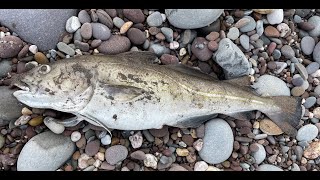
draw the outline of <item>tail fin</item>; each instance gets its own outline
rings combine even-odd
[[[302,116],[302,99],[301,97],[281,96],[272,96],[274,97],[270,97],[276,105],[276,106],[280,108],[278,111],[268,111],[262,112],[267,115],[270,119],[282,129],[282,131],[289,135],[289,136],[294,137],[296,136],[297,130],[296,128],[298,125]]]

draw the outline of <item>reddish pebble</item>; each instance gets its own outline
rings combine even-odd
[[[275,42],[271,42],[268,47],[268,54],[271,55],[275,49],[277,45]]]
[[[208,49],[212,51],[216,51],[218,48],[218,43],[215,41],[210,41],[208,44]]]

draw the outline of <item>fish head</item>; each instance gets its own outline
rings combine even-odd
[[[46,64],[40,65],[24,73],[14,76],[10,84],[17,87],[21,89],[16,91],[13,94],[19,101],[31,107],[40,108],[49,108],[65,112],[68,112],[80,110],[85,106],[84,103],[89,100],[89,99],[93,93],[93,89],[90,83],[90,80],[87,79],[88,75],[84,75],[85,73],[81,71],[81,68],[76,71],[75,72],[75,68],[70,65],[60,63],[52,64]]]

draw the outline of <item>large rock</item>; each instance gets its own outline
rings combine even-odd
[[[8,88],[10,87],[4,86],[0,86],[0,126],[6,125],[9,124],[10,121],[19,118],[21,115],[21,111],[24,105],[19,102],[13,95],[13,92],[16,91]]]
[[[23,40],[36,45],[42,51],[55,48],[61,34],[65,31],[66,20],[72,16],[77,14],[77,9],[0,9],[0,20],[1,24],[7,27],[11,30],[19,35]]]
[[[227,38],[223,38],[219,43],[219,47],[214,56],[214,60],[223,68],[226,79],[230,79],[242,76],[247,75],[249,74],[250,66],[248,60],[245,56],[243,52],[229,39]]]
[[[165,12],[169,22],[174,26],[178,28],[185,29],[192,29],[204,27],[210,24],[219,18],[223,11],[223,9],[166,9]]]
[[[35,136],[28,141],[23,148],[18,158],[17,165],[17,171],[55,171],[69,159],[75,150],[75,143],[71,141],[70,137],[66,136],[60,135],[55,134],[50,131],[47,131],[42,133]]]
[[[228,123],[222,119],[217,118],[209,121],[205,124],[205,135],[203,139],[203,148],[199,151],[199,155],[202,159],[208,163],[215,164],[221,163],[229,158],[232,152],[233,148],[233,143],[234,139],[232,131]]]

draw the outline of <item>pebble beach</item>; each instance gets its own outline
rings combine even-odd
[[[320,40],[320,9],[0,9],[0,167],[2,171],[320,171]],[[284,133],[276,124],[260,111],[253,111],[251,120],[241,120],[220,114],[198,127],[192,128],[181,128],[165,126],[160,129],[150,129],[135,131],[112,130],[112,137],[105,129],[83,121],[73,127],[65,127],[51,119],[60,120],[68,118],[70,114],[49,109],[32,108],[20,103],[12,94],[16,89],[10,86],[12,76],[25,72],[41,64],[49,64],[58,61],[66,61],[70,58],[85,55],[114,55],[131,51],[150,51],[155,53],[163,65],[183,64],[200,70],[221,80],[233,79],[249,75],[252,87],[259,96],[287,96],[302,97],[302,114],[296,137],[291,137]]]

